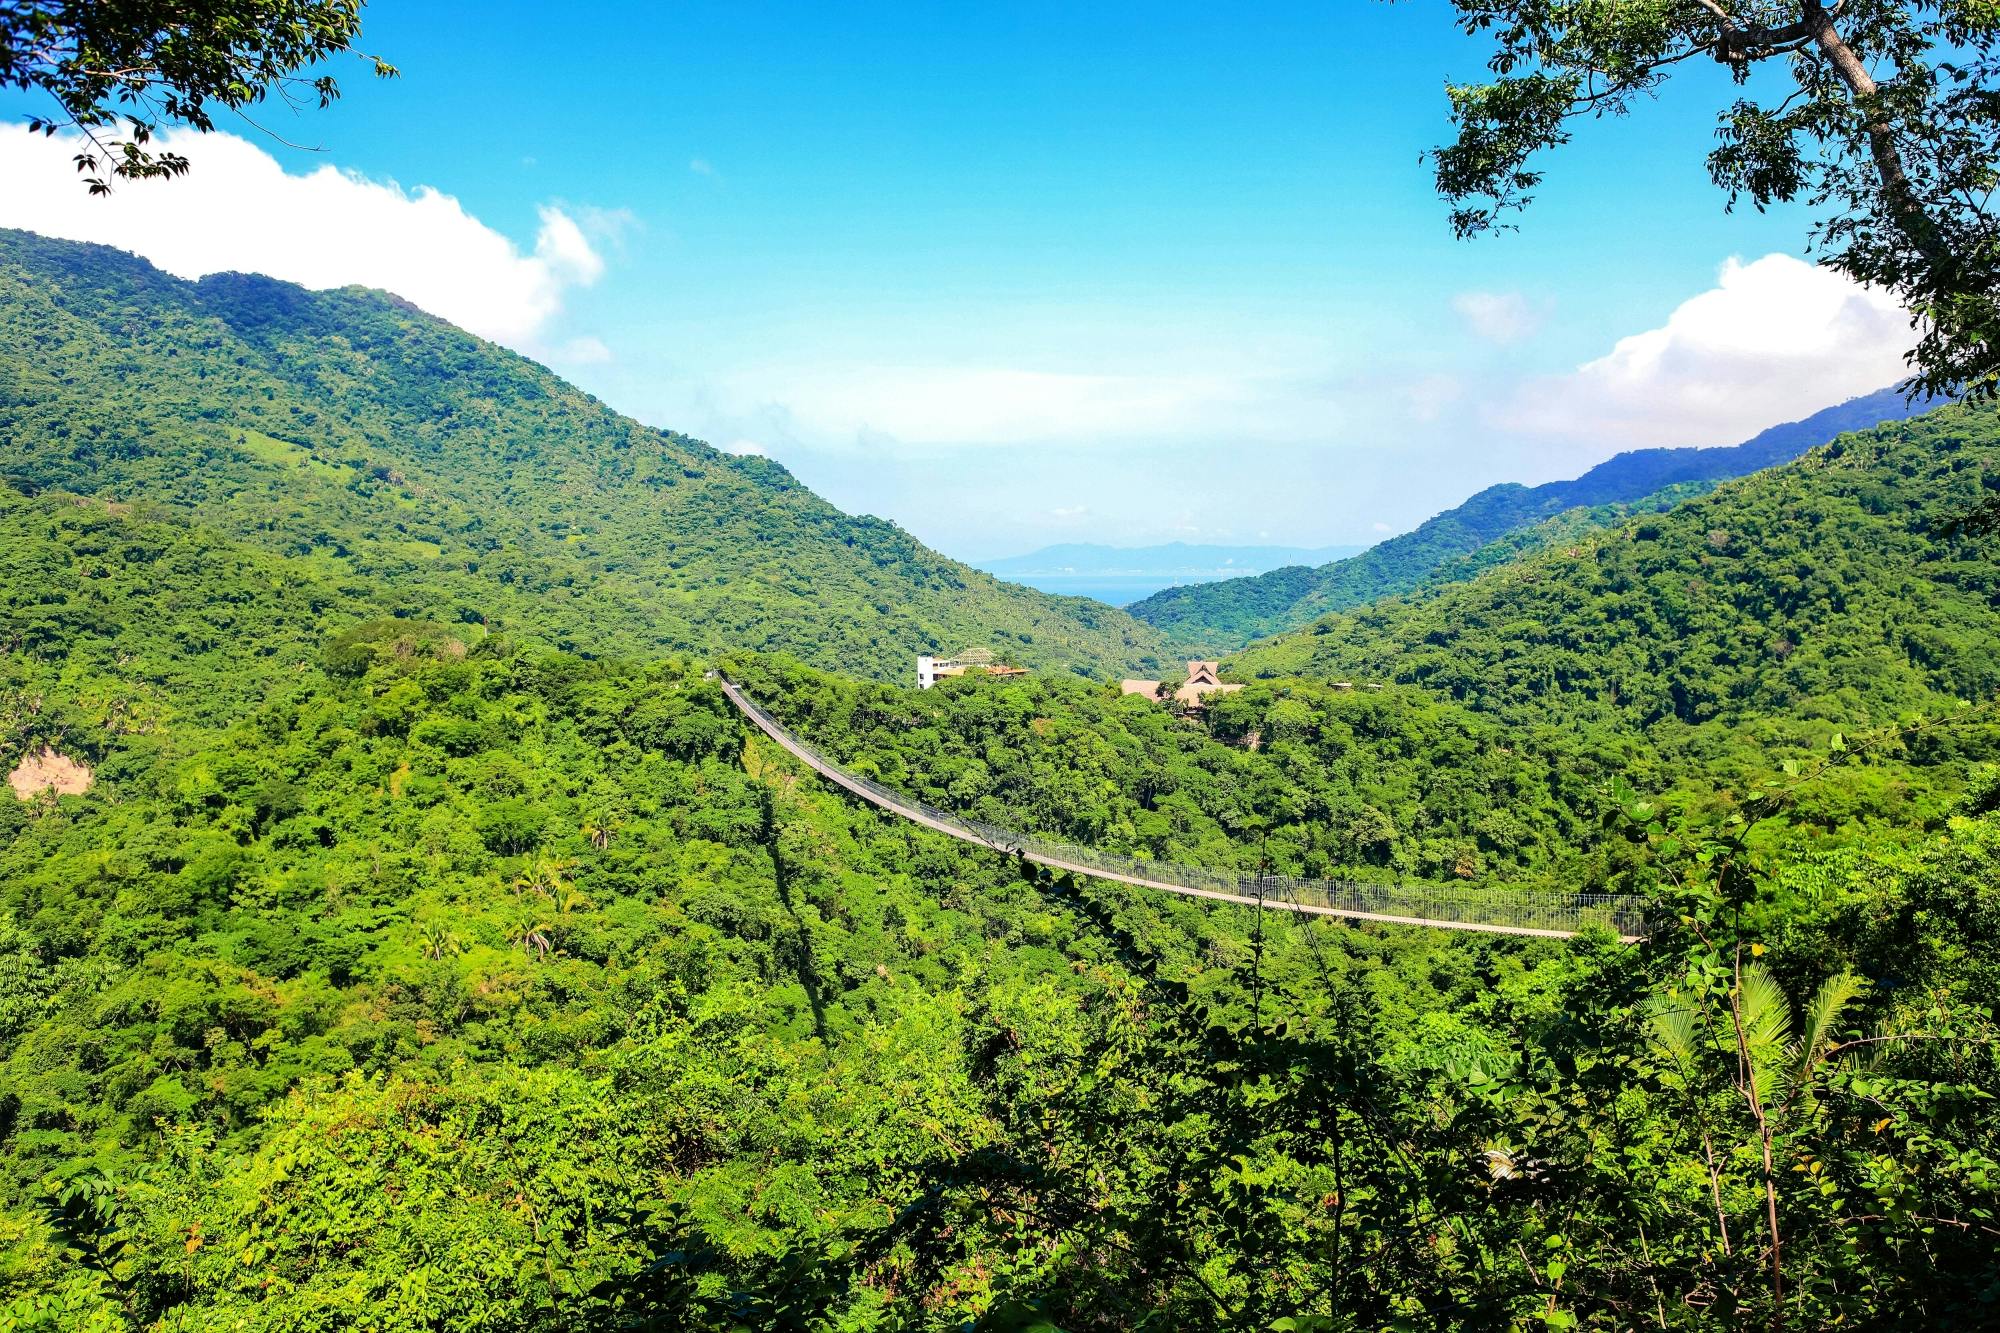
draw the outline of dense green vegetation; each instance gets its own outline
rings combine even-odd
[[[1724,1062],[1689,1044],[1671,997],[1715,1003],[1731,954],[1671,931],[1639,957],[1603,939],[1529,943],[1256,922],[1252,914],[1043,879],[833,798],[756,740],[690,665],[624,666],[511,648],[472,629],[401,620],[356,625],[277,678],[243,665],[267,690],[231,725],[102,726],[84,703],[120,689],[117,659],[83,651],[58,680],[18,653],[8,668],[42,697],[35,729],[98,761],[92,793],[12,807],[0,869],[4,1277],[23,1328],[588,1327],[643,1313],[663,1326],[816,1326],[1238,1325],[1340,1312],[1335,1326],[1443,1319],[1470,1327],[1570,1315],[1618,1328],[1659,1307],[1681,1322],[1755,1317],[1764,1307],[1759,1140]],[[1757,1053],[1788,1090],[1781,1149],[1817,1169],[1781,1180],[1789,1272],[1819,1316],[1984,1317],[1993,1186],[1990,1021],[1960,1000],[1990,983],[2000,889],[2000,826],[1973,815],[1901,849],[1848,847],[1698,889],[1698,861],[1640,829],[1628,855],[1674,871],[1693,919],[1768,949]],[[1872,1066],[1830,1060],[1790,1076],[1772,996],[1802,996],[1849,965],[1877,982],[1826,1024],[1837,1035],[1885,1021],[1935,1040],[1895,1044]],[[985,694],[972,681],[899,702],[958,734],[1032,704],[1040,763],[1118,704],[1049,680]],[[899,693],[745,661],[763,687],[796,681],[795,712],[897,702]],[[1228,748],[1150,709],[1123,719],[1140,745],[1212,759]],[[1395,695],[1256,699],[1259,708],[1301,701],[1427,722]],[[1192,855],[1243,850],[1188,803]],[[1445,721],[1429,719],[1436,770],[1456,762]],[[1653,1259],[1632,1257],[1632,1227],[1645,1227]]]
[[[822,611],[741,584],[723,552],[770,527],[853,592],[871,545],[813,546],[832,512],[758,466],[643,432],[602,466],[615,494],[627,460],[692,459],[657,531],[581,484],[600,460],[562,421],[593,406],[556,389],[472,395],[470,375],[542,375],[370,296],[262,290],[271,342],[201,314],[170,338],[173,284],[119,257],[70,249],[92,318],[9,267],[8,327],[72,349],[1,354],[0,659],[0,772],[47,747],[92,770],[86,794],[0,794],[0,1330],[1177,1329],[1984,1327],[2000,1314],[1999,780],[1992,763],[1993,559],[1943,523],[2000,478],[1993,415],[1956,410],[1878,433],[1611,532],[1551,527],[1463,585],[1332,621],[1244,656],[1245,689],[1188,718],[1061,669],[915,691],[818,668],[840,653],[888,653],[902,609]],[[716,664],[844,761],[939,804],[1135,855],[1306,873],[1648,889],[1663,908],[1647,943],[1485,937],[1294,919],[1047,876],[844,800],[746,727],[704,672]],[[724,509],[718,535],[658,597],[748,622],[650,621],[649,584],[619,566]],[[435,349],[464,348],[457,387],[375,417]],[[576,543],[550,537],[589,502],[618,517]],[[287,435],[257,402],[318,415]],[[63,381],[134,386],[86,405]]]
[[[1825,721],[1857,730],[1888,725],[1905,715],[1991,699],[2000,683],[1993,647],[2000,622],[1993,594],[1999,572],[1988,540],[1957,532],[1952,524],[2000,486],[2000,421],[1990,409],[1952,408],[1843,438],[1792,464],[1736,482],[1660,516],[1633,521],[1575,545],[1554,548],[1425,597],[1332,617],[1241,654],[1238,671],[1272,676],[1353,674],[1414,684],[1511,723],[1602,721],[1664,737],[1694,730]]]
[[[1640,956],[1600,938],[1569,945],[1337,930],[1048,881],[830,797],[745,733],[712,686],[678,663],[633,667],[509,649],[464,628],[391,621],[342,633],[230,727],[112,743],[91,794],[15,808],[1,865],[5,1260],[11,1317],[26,1328],[588,1327],[643,1313],[662,1326],[1019,1327],[1028,1322],[1262,1326],[1319,1313],[1368,1328],[1401,1319],[1485,1326],[1562,1315],[1621,1328],[1658,1307],[1680,1322],[1756,1317],[1764,1307],[1759,1139],[1723,1062],[1696,1040],[1725,1010],[1681,1021],[1673,1004],[1715,1003],[1732,955],[1671,931]],[[1755,936],[1770,962],[1756,1051],[1787,1093],[1780,1150],[1815,1169],[1780,1181],[1789,1268],[1810,1313],[1976,1320],[1991,1312],[1983,1221],[1993,1208],[1991,1023],[1957,998],[1993,981],[1991,931],[2000,916],[2000,827],[1972,816],[1903,851],[1851,849],[1723,878],[1718,894],[1750,901],[1750,921],[1691,885],[1681,901],[1706,930]],[[1829,1060],[1789,1075],[1777,1004],[1852,965],[1877,983],[1825,1024],[1836,1035],[1886,1021],[1932,1040],[1895,1043],[1871,1066]],[[1702,864],[1641,835],[1634,852],[1686,874]],[[946,712],[992,703],[959,686]]]
[[[890,523],[840,514],[767,459],[732,456],[618,416],[527,360],[468,335],[384,294],[358,290],[320,292],[233,273],[187,284],[121,252],[0,230],[0,482],[28,495],[62,491],[145,508],[293,558],[330,582],[423,589],[447,616],[581,651],[639,653],[671,648],[787,650],[827,667],[902,679],[917,652],[980,643],[1035,666],[1104,672],[1152,663],[1157,636],[1121,611],[1006,584],[931,552]]]
[[[1619,784],[1649,791],[1666,808],[1687,816],[1722,818],[1761,798],[1760,781],[1788,765],[1813,768],[1850,735],[1857,751],[1770,810],[1755,836],[1764,850],[1801,854],[1934,826],[1971,792],[1981,789],[2000,754],[2000,718],[1930,695],[1931,711],[1869,729],[1870,711],[1697,727],[1633,726],[1620,717],[1504,718],[1408,685],[1346,690],[1306,678],[1259,679],[1187,716],[1101,685],[1058,679],[945,681],[928,693],[862,683],[778,662],[735,658],[729,672],[798,732],[861,775],[972,819],[1139,859],[1318,878],[1534,887],[1553,892],[1658,890],[1661,867],[1604,828]]]
[[[1552,730],[1517,738],[1467,710],[1409,690],[1341,692],[1303,681],[1258,684],[1220,700],[1204,716],[1178,717],[1147,699],[1118,695],[1107,686],[1048,678],[1001,682],[961,677],[925,693],[870,685],[780,664],[737,659],[729,669],[755,698],[773,700],[784,721],[864,776],[969,817],[1123,855],[1238,870],[1333,878],[1514,881],[1573,888],[1606,884],[1625,872],[1618,850],[1597,839],[1603,782],[1632,765],[1629,746],[1577,742]]]
[[[1513,549],[1549,526],[1575,530],[1612,523],[1631,513],[1668,508],[1725,480],[1784,463],[1841,433],[1904,417],[1913,409],[1897,391],[1884,390],[1768,430],[1741,445],[1725,448],[1647,449],[1620,454],[1574,479],[1527,487],[1511,483],[1490,487],[1406,533],[1384,541],[1361,554],[1314,568],[1291,566],[1253,577],[1166,589],[1129,607],[1135,616],[1159,628],[1174,647],[1206,654],[1232,652],[1257,639],[1307,625],[1321,616],[1454,581],[1493,563],[1480,553]]]

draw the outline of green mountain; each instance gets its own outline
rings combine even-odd
[[[1928,403],[1912,408],[1896,390],[1883,390],[1766,431],[1740,445],[1722,448],[1647,449],[1620,454],[1575,479],[1527,487],[1512,483],[1490,487],[1405,534],[1387,540],[1361,554],[1317,567],[1288,566],[1254,577],[1166,589],[1127,608],[1137,617],[1160,628],[1176,646],[1189,651],[1223,652],[1307,623],[1329,612],[1346,610],[1451,577],[1447,568],[1498,541],[1574,510],[1616,506],[1659,509],[1716,483],[1788,461],[1842,432],[1863,429],[1925,409]]]
[[[1988,542],[1953,527],[2000,483],[2000,415],[1991,407],[1954,406],[1840,438],[1793,463],[1725,484],[1666,513],[1633,519],[1407,601],[1393,599],[1334,616],[1247,650],[1229,664],[1238,672],[1271,678],[1299,675],[1407,683],[1517,724],[1598,720],[1652,736],[1706,724],[1768,727],[1783,719],[1824,719],[1855,728],[1893,723],[1900,715],[1988,700],[2000,689],[2000,665],[1991,648],[2000,638],[2000,576]]]
[[[476,623],[591,653],[780,648],[827,666],[900,679],[918,651],[981,644],[1030,666],[1108,673],[1153,662],[1158,634],[1117,610],[1012,586],[932,552],[889,522],[837,512],[768,460],[737,457],[618,416],[529,360],[474,338],[385,294],[356,289],[316,293],[264,278],[226,273],[189,284],[115,250],[0,230],[0,484],[27,495],[58,491],[132,505],[297,559],[330,582],[371,583],[399,610]]]
[[[0,357],[0,977],[0,1328],[28,1333],[221,1333],[225,1330],[846,1330],[1991,1327],[1992,1227],[2000,1211],[2000,785],[1991,715],[2000,576],[1988,547],[1948,522],[2000,486],[1994,412],[1957,409],[1857,437],[1620,529],[1554,525],[1478,552],[1471,582],[1339,617],[1245,655],[1246,687],[1185,715],[1060,671],[915,689],[887,683],[936,560],[888,529],[832,514],[781,474],[624,423],[525,364],[365,292],[316,296],[248,279],[179,285],[125,258],[8,237]],[[758,698],[858,769],[981,818],[1221,869],[1649,891],[1662,907],[1647,941],[1497,937],[1291,917],[1052,874],[855,804],[746,725],[705,673],[711,641]],[[1071,608],[959,575],[967,604]],[[843,673],[743,648],[774,641]]]

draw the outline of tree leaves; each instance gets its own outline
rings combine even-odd
[[[112,5],[64,0],[40,0],[0,8],[0,85],[45,95],[60,111],[31,117],[29,127],[49,135],[66,128],[81,131],[90,145],[76,156],[76,168],[93,194],[109,193],[115,180],[175,177],[189,171],[186,157],[150,146],[163,125],[182,124],[206,133],[213,129],[213,107],[242,111],[276,95],[294,107],[309,100],[324,109],[340,96],[334,77],[300,73],[348,49],[359,33],[362,0],[206,0],[193,4],[146,0]],[[398,71],[381,58],[362,57],[377,77],[394,77]]]
[[[1987,6],[1887,0],[1859,5],[1727,6],[1700,0],[1634,0],[1610,5],[1569,0],[1455,0],[1462,28],[1489,45],[1492,82],[1447,88],[1455,140],[1431,153],[1438,191],[1451,205],[1451,225],[1462,238],[1491,231],[1528,204],[1541,178],[1537,155],[1568,142],[1574,120],[1629,114],[1688,62],[1720,61],[1737,85],[1752,86],[1752,71],[1768,64],[1784,69],[1792,90],[1775,103],[1738,97],[1719,112],[1718,142],[1706,165],[1731,206],[1745,198],[1756,208],[1802,200],[1816,213],[1815,245],[1830,264],[1860,283],[1895,292],[1916,320],[1909,392],[1989,397],[2000,391],[2000,217],[1992,211],[1992,185],[2000,176],[2000,104],[1992,85],[2000,23]]]

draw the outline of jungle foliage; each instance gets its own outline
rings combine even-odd
[[[2000,1316],[1999,777],[1993,772],[1991,559],[1942,520],[1993,484],[1993,414],[1957,410],[1846,442],[1712,496],[1248,654],[1244,689],[1189,717],[1059,669],[915,692],[819,668],[892,660],[929,556],[825,509],[776,472],[611,420],[534,370],[370,296],[268,288],[174,324],[189,290],[118,257],[69,248],[78,292],[0,269],[38,313],[11,331],[66,347],[0,355],[8,486],[0,491],[0,770],[49,747],[92,771],[83,795],[0,793],[0,1330],[1182,1329],[1984,1327]],[[1650,891],[1661,907],[1649,940],[1501,938],[1294,918],[1050,876],[847,801],[749,729],[705,672],[717,665],[843,760],[938,803],[1115,849],[1230,868]],[[637,469],[673,462],[650,528],[620,499]],[[958,575],[965,617],[1025,603]]]
[[[626,665],[516,648],[464,626],[387,619],[328,636],[307,668],[279,674],[235,722],[116,731],[80,712],[117,681],[11,655],[11,699],[98,763],[90,793],[10,807],[0,866],[0,1276],[14,1328],[796,1328],[1737,1326],[1744,1322],[1981,1322],[1993,1314],[1994,1147],[1993,929],[2000,924],[2000,830],[1981,791],[1927,834],[1771,854],[1727,819],[1680,821],[1614,790],[1601,833],[1653,867],[1669,910],[1652,942],[1505,940],[1279,920],[1046,877],[840,800],[747,730],[694,664]],[[936,706],[955,733],[995,714],[967,683]],[[1052,684],[1034,711],[1086,730],[1099,716]],[[1127,729],[1171,750],[1229,747],[1163,735],[1174,719],[1147,712]],[[849,685],[827,678],[789,702],[804,715]],[[742,662],[768,688],[803,669]]]

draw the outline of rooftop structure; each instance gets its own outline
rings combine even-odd
[[[1171,699],[1184,709],[1195,711],[1204,707],[1207,696],[1230,693],[1244,688],[1239,684],[1224,683],[1219,680],[1219,661],[1195,659],[1187,662],[1187,681],[1171,692]],[[1169,697],[1163,690],[1162,682],[1155,680],[1124,679],[1119,686],[1123,695],[1138,695],[1162,701]]]

